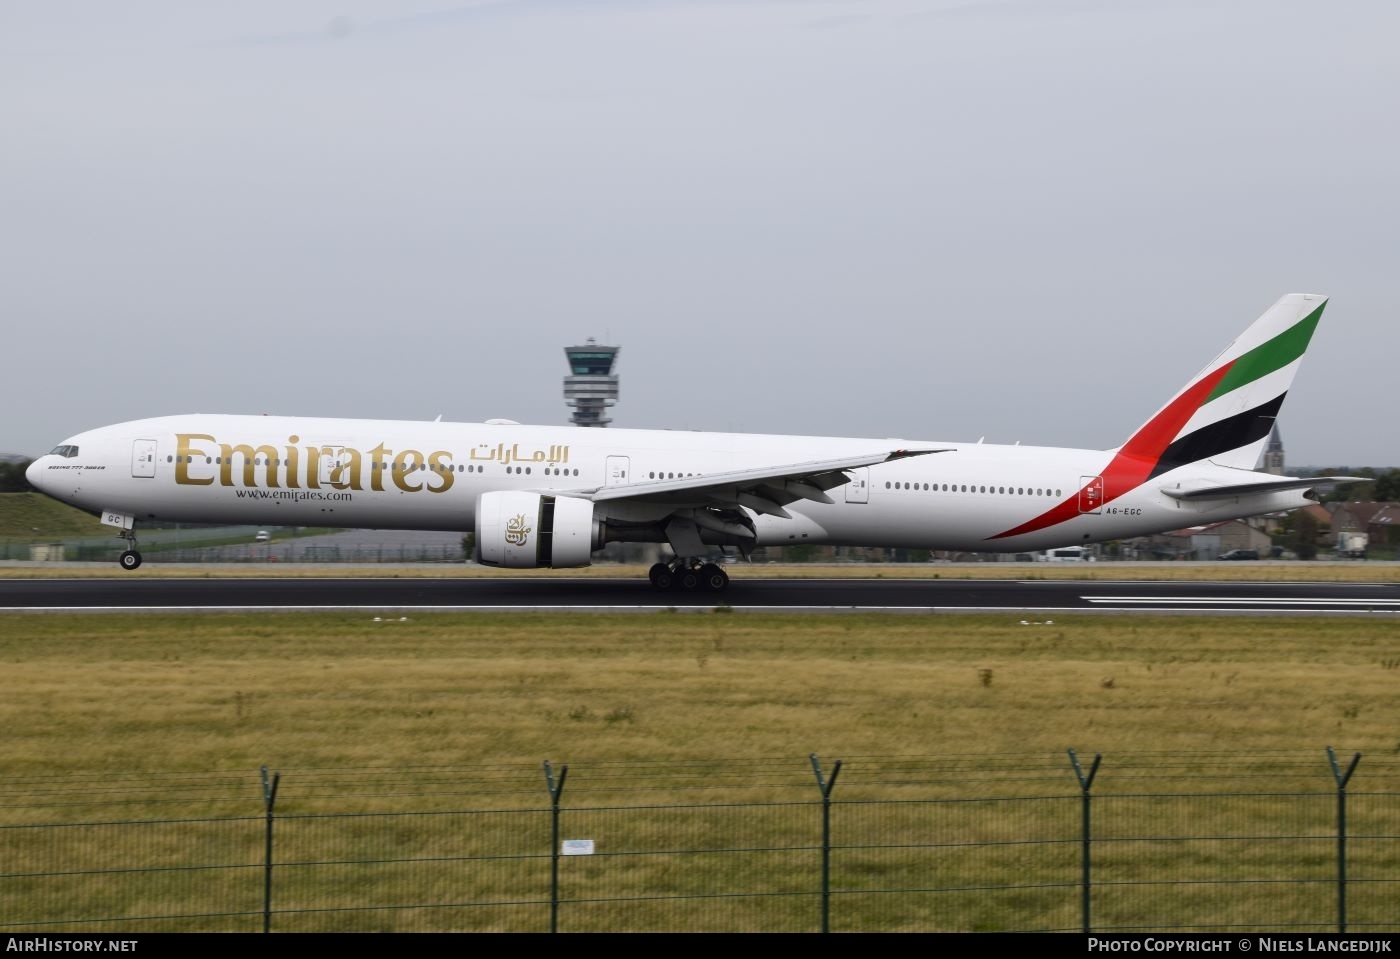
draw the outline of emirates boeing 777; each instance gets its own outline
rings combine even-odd
[[[32,485],[52,497],[97,514],[127,542],[119,563],[129,571],[141,566],[135,527],[149,521],[430,530],[475,531],[477,562],[500,567],[581,567],[607,542],[669,543],[674,559],[651,567],[650,579],[657,588],[723,590],[729,577],[711,558],[726,548],[812,544],[1015,552],[1118,539],[1305,506],[1317,498],[1311,487],[1352,477],[1291,478],[1253,470],[1327,301],[1322,295],[1290,294],[1280,299],[1116,449],[1098,450],[970,443],[518,425],[512,422],[459,423],[268,416],[187,414],[132,421],[78,433],[32,463],[26,475]]]

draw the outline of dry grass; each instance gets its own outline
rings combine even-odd
[[[283,771],[278,860],[344,863],[278,871],[279,909],[456,901],[537,902],[547,883],[548,818],[546,804],[539,760],[569,763],[568,819],[626,856],[566,863],[565,898],[611,900],[567,906],[565,928],[813,928],[812,806],[721,807],[722,802],[814,800],[807,752],[846,759],[838,799],[1046,796],[1045,801],[841,806],[841,834],[877,844],[839,854],[844,927],[882,929],[1073,927],[1077,800],[1064,748],[1108,756],[1096,790],[1101,827],[1125,835],[1326,835],[1331,818],[1323,743],[1368,753],[1355,790],[1385,788],[1387,760],[1400,750],[1392,709],[1400,688],[1400,640],[1390,619],[1073,617],[1025,625],[1015,616],[656,615],[414,615],[377,621],[371,615],[6,616],[0,643],[4,823],[244,815],[247,822],[70,828],[60,837],[11,829],[1,838],[6,861],[58,870],[260,861],[258,765]],[[185,879],[179,872],[6,880],[12,915],[152,915],[238,910],[250,917],[133,925],[129,928],[255,928],[261,886],[256,871],[216,870]],[[1197,887],[1130,887],[1099,903],[1103,922],[1259,922],[1260,902],[1296,923],[1327,907],[1307,886]],[[1103,848],[1100,880],[1138,881],[1184,876],[1258,879],[1280,860],[1272,844],[1157,844]],[[279,915],[279,929],[539,928],[546,911],[534,906]],[[1276,761],[1268,779],[1231,781],[1255,791],[1308,788],[1321,802],[1245,799],[1147,810],[1118,794],[1163,791],[1162,753],[1174,753],[1178,788],[1218,789],[1201,777],[1250,755]],[[473,808],[501,811],[453,817],[297,818],[297,814]],[[794,892],[794,898],[637,902],[632,896],[703,895],[717,891]],[[885,895],[879,889],[1008,885],[1006,892]],[[1301,868],[1326,878],[1328,845],[1304,846]],[[695,810],[591,810],[580,807],[697,803]],[[1381,895],[1366,914],[1391,916],[1382,885],[1357,895]],[[1389,853],[1364,868],[1393,877],[1398,857]],[[773,851],[707,855],[735,844]]]
[[[165,771],[385,764],[410,756],[424,763],[645,760],[683,755],[699,759],[824,755],[1060,752],[1070,746],[1102,751],[1315,749],[1332,741],[1397,749],[1392,707],[1400,688],[1400,637],[1389,619],[1057,617],[1053,624],[1021,625],[1019,615],[901,617],[662,614],[580,617],[554,614],[410,615],[407,620],[343,614],[12,616],[4,619],[0,762],[9,777],[111,769]]]

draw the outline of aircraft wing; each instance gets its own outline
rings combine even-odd
[[[1216,499],[1226,499],[1296,489],[1306,489],[1314,486],[1353,482],[1369,482],[1369,478],[1350,476],[1320,476],[1302,478],[1274,477],[1247,482],[1212,485],[1205,482],[1195,485],[1189,482],[1161,488],[1164,494],[1176,499],[1190,501]]]
[[[918,456],[951,451],[944,449],[910,450],[901,449],[838,459],[798,463],[600,487],[571,494],[599,502],[630,500],[682,505],[740,505],[765,514],[788,518],[784,505],[803,499],[828,504],[834,502],[826,491],[850,482],[849,470]]]

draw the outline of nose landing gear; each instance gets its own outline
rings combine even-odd
[[[136,535],[133,529],[123,529],[118,535],[130,544],[129,548],[120,553],[118,561],[122,569],[129,571],[139,568],[142,563],[142,558],[140,553],[137,549]]]

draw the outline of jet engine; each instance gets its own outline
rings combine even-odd
[[[477,500],[475,532],[477,561],[483,564],[511,568],[549,567],[554,568],[589,566],[592,552],[602,546],[603,524],[594,518],[594,504],[588,500],[562,496],[558,497],[523,491],[499,491],[482,494]]]

